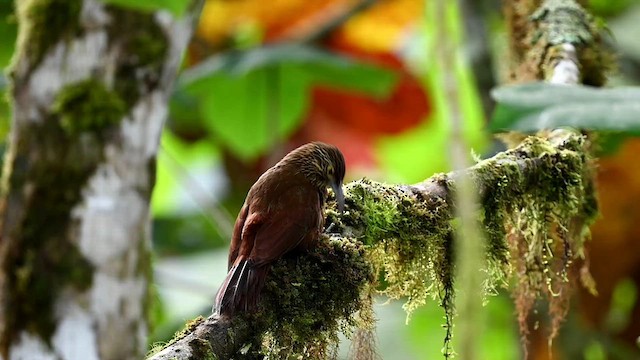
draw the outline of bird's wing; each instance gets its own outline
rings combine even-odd
[[[239,253],[240,249],[242,233],[245,223],[247,219],[249,206],[245,203],[239,213],[234,226],[230,247],[228,261],[228,271],[232,267]]]
[[[307,237],[317,237],[322,221],[322,211],[319,193],[313,187],[305,188],[294,187],[282,193],[273,210],[266,216],[260,226],[256,229],[254,242],[250,257],[257,265],[270,263],[298,246]]]

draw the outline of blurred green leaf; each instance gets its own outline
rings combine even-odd
[[[188,187],[190,191],[200,191],[185,183],[187,180],[191,182],[196,181],[202,189],[211,189],[211,184],[204,183],[203,179],[211,180],[213,168],[218,161],[219,154],[216,148],[209,142],[201,141],[191,144],[184,143],[169,131],[164,131],[161,140],[161,149],[158,155],[156,182],[153,193],[151,207],[154,217],[169,217],[197,213],[203,210],[193,199],[195,195],[190,193],[184,188]]]
[[[236,75],[220,72],[201,78],[178,90],[182,91],[196,101],[200,118],[214,136],[218,140],[235,153],[238,157],[248,160],[260,155],[274,143],[292,132],[300,122],[308,102],[307,90],[310,81],[298,69],[283,66],[281,69],[271,68],[258,69],[241,75]],[[186,114],[187,110],[181,110],[179,105],[175,103],[172,108]]]
[[[181,78],[181,84],[187,84],[222,73],[241,77],[253,72],[278,66],[284,66],[301,70],[312,83],[319,83],[357,91],[381,97],[387,96],[392,88],[396,81],[396,76],[392,71],[372,65],[356,61],[346,57],[333,54],[308,45],[296,44],[266,46],[247,51],[232,51],[212,58],[186,71]]]
[[[260,69],[247,73],[240,78],[222,75],[210,80],[208,86],[211,95],[202,107],[206,123],[209,129],[224,141],[226,145],[242,158],[248,159],[260,154],[279,139],[288,136],[299,123],[306,108],[308,101],[306,91],[308,80],[295,69],[286,67],[280,70],[272,69]]]
[[[182,255],[196,253],[217,248],[226,248],[230,239],[222,238],[207,219],[200,215],[195,215],[184,214],[180,215],[153,217],[153,243],[154,253],[160,256],[167,256]]]
[[[190,4],[190,0],[102,0],[104,3],[113,4],[124,7],[127,7],[144,11],[153,11],[162,9],[170,11],[174,15],[179,17],[183,15]]]
[[[584,348],[584,360],[607,360],[607,355],[603,345],[597,340],[593,340],[587,344]]]
[[[13,1],[0,1],[0,69],[5,68],[9,63],[13,53],[16,41],[17,31],[17,24],[13,10]]]
[[[608,315],[605,321],[605,325],[607,329],[614,333],[618,333],[625,329],[633,318],[632,312],[633,312],[638,296],[638,291],[633,280],[628,278],[619,281],[615,288],[611,298],[611,303]]]
[[[640,87],[624,87],[609,89],[593,88],[582,86],[555,85],[546,83],[530,83],[530,84],[506,86],[495,89],[491,94],[498,103],[490,124],[490,129],[494,131],[512,130],[526,132],[532,132],[542,129],[550,129],[562,127],[571,127],[585,129],[615,131],[631,134],[640,133],[640,102]]]
[[[397,135],[381,137],[377,142],[377,155],[382,167],[389,176],[387,181],[409,183],[421,181],[436,172],[445,172],[451,170],[446,152],[449,146],[452,128],[450,118],[456,112],[461,118],[464,139],[470,148],[481,154],[487,143],[484,114],[472,70],[463,55],[465,51],[462,42],[463,26],[460,22],[460,16],[455,12],[456,2],[452,2],[448,5],[447,18],[447,28],[449,39],[455,42],[457,49],[455,53],[456,60],[451,66],[452,74],[446,74],[441,64],[433,60],[435,39],[437,21],[432,18],[425,18],[421,38],[412,43],[408,53],[412,57],[408,60],[421,74],[423,85],[428,96],[431,108],[428,118],[415,128]],[[444,83],[452,83],[458,98],[459,109],[449,109],[447,98],[450,94],[450,90],[442,88]],[[430,17],[436,16],[434,11],[429,11]]]
[[[612,16],[620,13],[624,11],[634,4],[638,4],[637,0],[589,0],[589,8],[593,14],[601,16]]]
[[[317,84],[328,85],[381,97],[388,95],[396,79],[394,72],[331,54],[305,45],[276,45],[243,52],[231,52],[208,60],[186,71],[180,79],[172,101],[172,116],[177,123],[182,115],[192,119],[196,112],[217,140],[242,159],[249,160],[258,156],[280,139],[286,137],[298,127],[308,106],[310,89]]]
[[[490,298],[484,309],[486,316],[485,326],[482,334],[483,340],[479,354],[478,359],[505,360],[519,358],[520,345],[518,335],[517,327],[513,316],[514,312],[513,303],[507,294],[501,294]],[[442,309],[434,302],[429,302],[416,310],[407,326],[408,334],[412,347],[416,354],[420,354],[419,359],[443,359],[441,352],[445,330],[441,327],[444,321]],[[455,344],[456,339],[454,336],[454,350],[459,350]]]
[[[599,148],[596,156],[600,157],[603,156],[612,155],[618,152],[618,151],[624,143],[629,137],[627,134],[604,132],[598,134],[597,143]]]

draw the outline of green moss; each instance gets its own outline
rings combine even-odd
[[[71,136],[75,136],[83,132],[98,132],[118,124],[123,118],[126,112],[125,104],[120,95],[116,92],[108,90],[102,82],[94,79],[90,79],[81,82],[70,84],[61,89],[56,98],[53,104],[53,114],[58,116],[61,127]]]
[[[114,90],[120,94],[129,107],[136,103],[142,93],[150,87],[156,86],[159,79],[159,74],[165,61],[168,48],[168,40],[165,33],[157,23],[153,13],[135,11],[108,5],[107,9],[115,20],[108,26],[109,41],[117,41],[117,46],[121,47],[121,54],[119,58],[114,86]]]
[[[409,189],[377,183],[366,180],[349,183],[346,190],[346,199],[352,223],[347,225],[365,229],[362,237],[364,242],[372,246],[368,257],[378,272],[384,270],[385,287],[383,293],[392,298],[408,297],[404,308],[410,313],[419,306],[425,303],[429,297],[437,297],[444,292],[444,285],[451,274],[452,264],[446,257],[450,244],[451,225],[449,208],[444,199],[418,199]]]
[[[582,135],[565,132],[560,141],[556,133],[528,137],[516,148],[479,163],[468,171],[481,193],[482,212],[480,218],[486,231],[486,258],[483,270],[488,274],[484,289],[485,296],[495,294],[498,287],[506,287],[512,279],[517,283],[516,297],[518,309],[524,312],[530,310],[531,299],[547,296],[552,302],[554,324],[558,324],[566,307],[569,265],[583,253],[586,230],[598,210],[593,189],[593,175],[591,162],[584,149],[588,148]],[[447,331],[443,352],[447,356],[452,354],[450,344],[454,313],[453,304],[454,293],[453,282],[454,256],[452,241],[452,230],[456,225],[449,204],[455,197],[456,181],[446,174],[437,174],[420,186],[444,189],[444,199],[429,193],[430,198],[422,198],[421,188],[392,186],[365,180],[349,183],[345,190],[348,215],[342,219],[330,212],[330,221],[337,223],[341,232],[357,230],[354,234],[367,245],[366,257],[377,271],[384,272],[384,281],[380,291],[391,298],[406,298],[405,308],[408,314],[431,298],[438,299],[445,312],[445,327]],[[527,176],[522,171],[523,167],[527,169]]]
[[[196,330],[198,326],[206,320],[201,316],[195,318],[187,321],[183,329],[175,333],[174,337],[170,341],[166,343],[157,343],[153,345],[153,346],[146,355],[146,358],[148,358],[167,347],[182,339]],[[209,357],[193,357],[199,359],[213,359],[213,355],[210,348],[209,344],[195,343],[194,344],[198,349],[203,349],[205,345],[210,355]],[[202,352],[198,355],[205,353]]]
[[[488,236],[488,254],[489,290],[502,285],[512,276],[516,286],[514,296],[523,340],[528,333],[528,314],[537,298],[546,297],[550,303],[554,337],[568,305],[569,269],[576,259],[584,255],[584,243],[589,226],[598,212],[593,183],[593,164],[586,151],[585,136],[564,131],[559,132],[528,137],[516,148],[500,154],[477,165],[474,172],[477,183],[486,185],[483,196],[484,216],[483,220]],[[525,179],[520,170],[521,165],[536,169],[535,175]],[[499,178],[497,182],[489,180]]]
[[[17,6],[20,27],[19,44],[19,51],[24,51],[29,59],[31,67],[37,66],[51,46],[55,46],[62,39],[68,40],[78,34],[80,28],[79,23],[79,18],[83,1],[77,0],[22,0],[16,2]]]
[[[174,338],[167,344],[169,345],[178,341],[182,339],[186,336],[190,334],[201,324],[205,321],[204,317],[200,316],[188,321],[187,322],[182,330],[177,332],[174,336]]]
[[[430,299],[438,299],[445,312],[445,324],[448,334],[445,345],[448,349],[453,320],[453,256],[451,216],[450,209],[445,199],[434,197],[423,199],[419,193],[410,187],[401,187],[377,183],[365,179],[348,184],[345,190],[345,199],[349,213],[346,227],[363,229],[362,234],[358,234],[364,243],[368,244],[367,257],[377,273],[383,273],[383,280],[380,292],[393,299],[406,299],[404,307],[409,317],[412,312]],[[445,174],[433,176],[432,181],[449,188],[451,181]]]
[[[5,174],[10,189],[29,189],[28,197],[24,200],[19,198],[24,195],[17,191],[10,192],[8,202],[22,203],[25,208],[13,210],[25,215],[14,220],[21,222],[11,227],[16,230],[9,235],[15,239],[11,244],[17,248],[10,251],[3,264],[9,288],[14,290],[7,299],[8,305],[12,310],[7,319],[8,334],[0,340],[4,349],[21,328],[39,333],[45,340],[51,336],[55,325],[52,301],[58,298],[61,290],[70,287],[81,291],[90,287],[93,276],[93,267],[83,256],[76,245],[68,241],[71,222],[71,208],[81,200],[81,191],[102,155],[88,150],[85,145],[76,139],[68,137],[54,117],[39,124],[33,124],[21,129],[24,134],[11,152],[15,154],[11,162],[12,171]]]
[[[213,352],[210,345],[206,340],[195,338],[189,342],[189,346],[191,351],[191,355],[192,359],[203,360],[216,360],[217,358]]]
[[[328,345],[336,342],[340,331],[348,333],[357,322],[355,314],[370,303],[363,296],[373,280],[372,268],[366,259],[364,247],[361,243],[351,240],[337,240],[323,237],[318,247],[306,254],[298,254],[280,259],[273,267],[268,277],[262,296],[260,317],[268,326],[265,353],[282,359],[287,353],[313,359],[326,358]]]

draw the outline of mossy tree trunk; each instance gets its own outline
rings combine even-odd
[[[11,71],[13,107],[12,126],[3,174],[0,216],[0,359],[136,359],[142,357],[146,348],[147,314],[149,305],[150,243],[149,200],[154,183],[156,154],[161,130],[167,111],[166,101],[200,7],[195,1],[184,17],[176,18],[167,11],[143,12],[106,5],[98,0],[16,0],[19,26],[18,44]]]

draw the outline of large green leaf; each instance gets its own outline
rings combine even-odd
[[[169,11],[176,16],[182,16],[185,12],[191,2],[190,0],[102,0],[103,2],[144,11],[152,11],[164,9]]]
[[[206,87],[209,92],[201,106],[206,126],[221,140],[241,158],[250,159],[262,153],[274,143],[290,134],[300,122],[303,114],[307,107],[308,99],[307,93],[308,81],[297,69],[284,65],[281,69],[258,69],[237,77],[225,74],[219,74],[206,80]]]
[[[181,121],[180,115],[191,118],[197,113],[215,138],[242,159],[249,160],[262,154],[276,142],[292,133],[299,125],[308,106],[310,89],[317,84],[328,85],[381,97],[388,95],[396,79],[394,72],[331,54],[305,45],[278,45],[242,52],[233,52],[212,58],[186,71],[180,79],[172,101],[172,118],[177,122]]]
[[[283,44],[281,45],[269,45],[246,51],[231,51],[222,55],[213,57],[186,71],[181,78],[181,83],[186,84],[222,73],[230,75],[242,76],[249,73],[278,66],[290,66],[302,71],[311,82],[324,84],[361,92],[381,97],[387,96],[392,88],[396,81],[396,75],[390,70],[357,61],[350,58],[333,54],[308,45],[296,44]]]
[[[490,125],[491,130],[496,131],[512,130],[526,132],[563,127],[570,127],[606,131],[615,131],[633,134],[640,132],[640,87],[624,87],[609,89],[604,89],[575,85],[556,85],[545,83],[531,83],[529,84],[508,86],[497,88],[491,94],[498,103]]]

